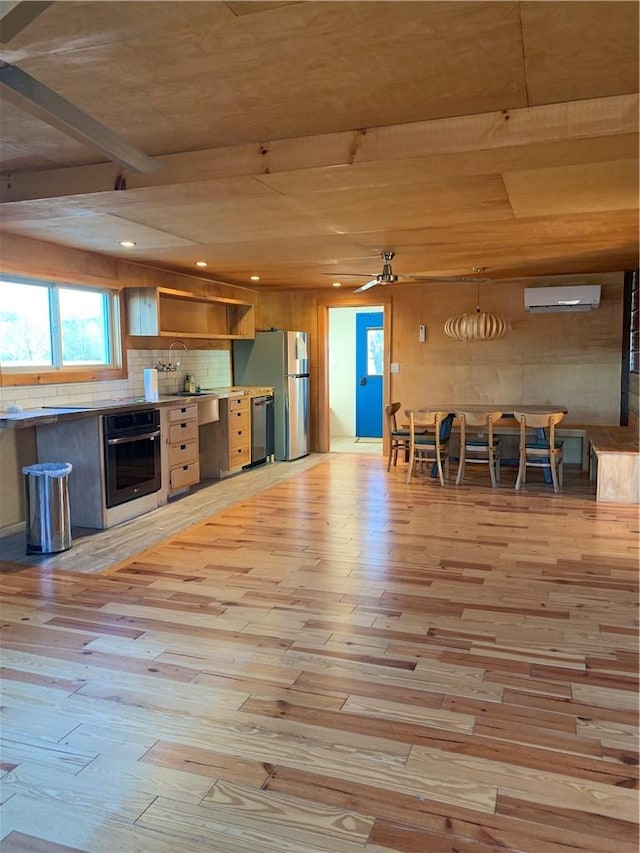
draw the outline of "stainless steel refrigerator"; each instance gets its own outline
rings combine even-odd
[[[279,461],[289,461],[308,455],[309,411],[309,375],[308,334],[304,332],[275,329],[256,333],[255,341],[234,341],[233,346],[234,385],[273,386],[274,392],[275,459]]]

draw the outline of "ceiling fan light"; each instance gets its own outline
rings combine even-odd
[[[509,328],[509,321],[500,315],[489,312],[477,312],[473,314],[466,313],[453,316],[446,320],[444,327],[445,334],[454,340],[461,342],[494,340],[503,337]]]

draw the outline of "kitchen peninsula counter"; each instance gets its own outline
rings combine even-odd
[[[109,399],[95,402],[33,408],[14,413],[0,410],[0,429],[17,429],[42,426],[63,421],[68,421],[125,411],[136,410],[147,408],[161,408],[188,403],[198,403],[213,399],[224,399],[241,396],[254,396],[273,392],[271,388],[247,386],[229,386],[212,389],[206,389],[198,393],[190,394],[185,392],[168,395],[160,395],[158,400],[152,401],[139,397]]]

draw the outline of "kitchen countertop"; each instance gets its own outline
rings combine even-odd
[[[45,425],[65,420],[93,417],[109,412],[125,411],[133,409],[157,408],[202,401],[208,399],[220,399],[238,396],[256,396],[273,392],[272,388],[248,386],[229,386],[212,389],[204,389],[199,393],[189,394],[184,392],[171,395],[160,395],[157,401],[148,401],[142,397],[120,398],[98,401],[84,404],[52,406],[24,409],[17,413],[0,412],[0,429],[14,429]]]

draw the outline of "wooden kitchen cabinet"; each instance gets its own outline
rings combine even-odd
[[[218,479],[223,478],[239,471],[251,463],[250,413],[248,396],[232,397],[219,399],[219,420],[213,424],[211,430],[201,434],[202,444],[200,449],[202,476]]]
[[[201,296],[185,291],[149,287],[126,289],[127,321],[128,333],[133,336],[158,336],[209,339],[242,339],[255,337],[254,307],[252,303],[228,297],[210,296]]]
[[[199,455],[198,410],[197,403],[189,405],[170,407],[166,409],[165,422],[163,426],[165,437],[166,464],[165,468],[168,497],[183,492],[200,481]]]

